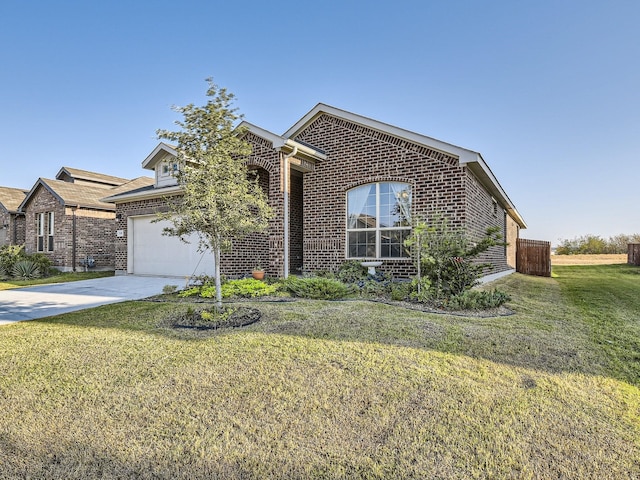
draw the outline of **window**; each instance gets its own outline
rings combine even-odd
[[[44,219],[45,213],[36,213],[36,220],[37,242],[37,252],[44,252]]]
[[[347,192],[347,258],[399,258],[408,257],[409,253],[404,246],[404,240],[409,236],[411,229],[411,186],[405,183],[395,182],[380,182],[357,187]]]
[[[162,175],[168,175],[176,173],[178,170],[178,164],[176,163],[163,163],[162,166]]]
[[[47,225],[48,241],[47,243],[48,251],[54,251],[54,212],[47,212]]]

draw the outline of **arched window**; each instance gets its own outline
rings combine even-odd
[[[380,182],[363,185],[347,191],[347,258],[402,258],[410,256],[407,250],[403,245],[411,230],[411,186],[405,183],[397,182]]]

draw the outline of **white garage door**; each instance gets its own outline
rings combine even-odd
[[[130,217],[128,228],[128,245],[129,273],[144,275],[160,275],[184,277],[194,275],[214,275],[214,265],[213,254],[209,251],[204,253],[198,252],[198,243],[196,235],[191,236],[189,244],[182,242],[176,237],[162,235],[163,228],[171,225],[167,221],[152,223],[156,216],[145,216],[143,217]]]

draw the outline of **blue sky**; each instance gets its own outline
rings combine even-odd
[[[240,2],[198,1],[28,1],[6,0],[0,6],[0,185],[30,189],[39,177],[52,178],[63,165],[131,178],[146,174],[140,164],[157,143],[156,128],[173,128],[171,105],[204,104],[207,77],[236,94],[238,107],[248,121],[281,134],[320,101],[481,153],[529,226],[522,237],[553,241],[589,233],[605,236],[640,232],[639,182],[640,123],[640,3],[635,0],[447,1],[300,1]]]

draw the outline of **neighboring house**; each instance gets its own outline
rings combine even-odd
[[[20,205],[28,192],[21,189],[6,187],[0,187],[0,247],[7,245],[20,245],[24,243],[25,239],[25,226],[24,215],[18,210]]]
[[[19,207],[25,218],[25,252],[30,253],[43,253],[52,260],[54,267],[62,271],[73,271],[85,268],[93,268],[99,270],[113,270],[115,265],[114,244],[115,209],[113,205],[99,200],[108,195],[130,190],[153,183],[153,178],[143,177],[131,180],[63,166],[54,179],[40,178],[26,196]]]
[[[323,104],[319,104],[281,136],[246,122],[245,139],[254,147],[247,166],[257,173],[275,214],[267,233],[254,235],[234,243],[231,251],[223,254],[221,270],[227,276],[244,276],[258,263],[271,275],[282,276],[303,271],[335,270],[347,259],[383,261],[381,269],[399,278],[414,274],[414,266],[403,243],[410,233],[412,221],[418,217],[431,218],[437,214],[446,216],[452,225],[462,227],[474,238],[480,238],[488,226],[498,227],[510,246],[492,247],[481,259],[493,264],[492,273],[515,268],[515,241],[526,224],[480,154],[450,144]],[[143,168],[155,171],[154,186],[104,199],[117,205],[116,274],[145,273],[190,275],[203,270],[201,256],[195,254],[193,244],[186,246],[173,237],[163,237],[157,223],[151,223],[156,212],[167,210],[166,196],[181,194],[173,175],[176,152],[170,145],[160,143],[143,162]],[[159,243],[167,246],[156,253]]]

